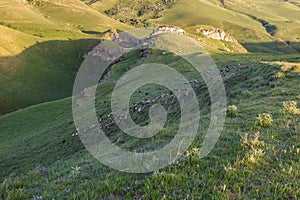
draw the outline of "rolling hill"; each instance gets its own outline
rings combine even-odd
[[[300,0],[111,0],[1,0],[0,7],[0,199],[296,199],[300,198],[300,134],[300,67]],[[74,125],[72,109],[72,89],[77,72],[85,57],[99,43],[126,30],[141,26],[168,27],[184,30],[185,34],[195,39],[209,53],[219,69],[225,86],[228,106],[225,124],[220,139],[210,154],[200,160],[198,155],[210,123],[211,107],[208,90],[203,79],[185,60],[171,53],[153,49],[145,49],[125,54],[112,65],[98,86],[95,106],[97,118],[107,137],[113,144],[125,150],[137,152],[148,152],[168,144],[175,136],[179,127],[181,110],[178,101],[169,89],[155,84],[144,85],[132,94],[130,101],[129,114],[134,122],[142,126],[150,123],[149,113],[151,104],[160,103],[168,113],[166,123],[162,130],[155,136],[147,139],[135,138],[123,133],[111,118],[111,102],[112,92],[119,78],[129,70],[146,63],[157,63],[169,65],[184,75],[196,93],[201,115],[199,127],[196,137],[189,149],[179,157],[177,161],[162,169],[150,173],[140,174],[132,174],[118,171],[110,168],[101,163],[86,150],[79,137],[80,133]]]
[[[73,81],[75,77],[76,71],[82,61],[81,56],[98,44],[100,38],[99,34],[114,27],[121,30],[129,27],[110,18],[92,9],[83,3],[75,0],[71,2],[55,1],[44,1],[40,6],[34,6],[28,3],[15,0],[11,1],[3,0],[0,4],[0,10],[3,10],[0,15],[0,35],[1,39],[0,44],[0,71],[1,77],[0,81],[3,88],[0,93],[0,114],[19,109],[42,102],[63,98],[71,95]]]
[[[0,4],[0,10],[4,10],[0,14],[0,34],[2,39],[0,51],[1,61],[1,81],[6,89],[1,91],[0,106],[0,113],[5,113],[38,103],[66,97],[70,95],[72,83],[75,77],[74,71],[78,68],[82,61],[79,57],[93,47],[93,39],[95,45],[103,33],[109,30],[125,30],[134,25],[149,25],[157,26],[165,24],[173,24],[185,29],[189,35],[198,39],[203,46],[210,52],[226,51],[237,52],[246,52],[245,47],[249,52],[296,53],[299,49],[298,34],[299,26],[297,1],[290,2],[276,1],[263,1],[246,0],[242,2],[238,1],[194,0],[181,0],[162,3],[158,0],[144,1],[138,5],[136,1],[91,1],[87,4],[78,0],[61,1],[57,0],[39,0],[24,2],[16,0],[11,1],[3,0]],[[199,27],[208,25],[215,29],[220,28],[235,38],[241,44],[208,39],[197,33]],[[30,80],[26,74],[32,73],[36,77],[40,77],[39,82],[34,78]],[[58,62],[61,62],[64,57],[69,66],[64,67]],[[68,74],[64,79],[64,73],[57,72],[63,68]],[[48,77],[44,84],[36,84],[41,82],[42,77]],[[60,52],[55,51],[57,47],[64,49]],[[52,55],[50,59],[43,55]],[[112,14],[118,10],[118,15]],[[282,8],[279,13],[277,7]],[[33,50],[38,48],[40,52]],[[53,60],[54,56],[59,58]]]
[[[227,117],[222,135],[214,150],[206,157],[200,160],[197,153],[201,145],[209,120],[208,103],[205,90],[200,79],[200,84],[196,89],[201,107],[201,127],[198,133],[197,138],[187,152],[175,163],[154,173],[142,174],[129,174],[111,169],[103,165],[89,154],[80,141],[73,123],[70,98],[34,106],[0,117],[1,136],[3,139],[0,144],[1,174],[0,197],[6,199],[25,199],[37,197],[61,199],[122,198],[138,198],[149,199],[178,197],[183,198],[220,198],[225,199],[255,197],[260,198],[296,198],[300,195],[298,174],[299,170],[299,116],[285,116],[282,112],[282,103],[286,101],[295,101],[299,103],[299,89],[294,85],[299,85],[299,71],[293,70],[281,70],[280,66],[285,63],[272,62],[278,60],[283,60],[287,63],[299,62],[299,55],[259,55],[236,54],[222,55],[215,54],[213,57],[221,69],[228,64],[233,70],[240,64],[248,67],[238,72],[233,78],[229,73],[224,79],[226,89],[228,104],[237,106],[238,114],[234,117]],[[110,92],[114,86],[113,82],[132,64],[137,57],[132,53],[112,69],[110,78],[99,86],[96,107],[100,119],[102,115],[104,125],[109,119],[105,116],[111,111],[106,102],[110,100]],[[156,139],[167,142],[175,132],[178,109],[175,105],[174,110],[169,113],[171,119],[175,116],[159,134]],[[140,141],[126,136],[124,141],[118,145],[124,148],[142,149],[146,145],[155,146],[152,140]],[[165,92],[154,87],[140,88],[141,93],[137,92],[131,101],[135,102],[145,97],[145,92],[149,93],[148,99]],[[256,118],[260,113],[272,113],[274,122],[271,127],[260,128],[256,124]],[[111,126],[106,132],[113,142],[122,135],[115,126]],[[182,69],[192,77],[194,72],[187,71],[181,63],[170,57],[167,62],[178,69]],[[132,112],[132,116],[139,124],[147,119],[147,111],[137,114]],[[148,60],[159,59],[159,54],[154,53]],[[284,75],[278,78],[277,74],[283,71]],[[166,100],[162,98],[161,103]]]
[[[270,0],[266,1],[252,0],[243,1],[235,0],[227,0],[223,1],[213,0],[183,0],[171,1],[170,5],[167,4],[162,10],[158,10],[159,13],[156,17],[153,13],[156,4],[162,2],[157,0],[147,1],[141,1],[142,3],[136,3],[140,1],[134,0],[127,3],[124,1],[114,1],[115,5],[111,7],[112,4],[97,2],[91,6],[103,13],[107,13],[111,16],[120,21],[128,23],[132,25],[138,25],[140,23],[152,26],[167,24],[175,25],[185,29],[189,29],[191,34],[195,33],[190,28],[201,25],[209,25],[223,29],[227,32],[232,35],[250,51],[257,52],[281,52],[294,53],[299,50],[299,13],[299,7],[296,1],[276,1]],[[114,10],[119,11],[114,14]],[[272,46],[267,44],[272,42]]]

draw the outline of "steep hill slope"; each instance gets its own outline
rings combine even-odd
[[[76,0],[68,1],[39,1],[42,3],[35,5],[17,0],[1,0],[0,5],[0,81],[1,85],[0,98],[0,115],[4,113],[38,103],[53,100],[70,96],[72,89],[72,85],[76,71],[82,61],[81,56],[94,47],[99,41],[99,35],[103,32],[112,28],[125,29],[129,27],[106,16],[98,12],[81,2]]]
[[[5,26],[0,25],[0,39],[1,37],[0,44],[0,57],[11,56],[16,55],[20,53],[25,49],[33,45],[38,41],[41,41],[41,39],[24,33],[16,30],[14,30]]]
[[[224,199],[241,198],[297,198],[300,194],[299,187],[299,140],[299,115],[284,116],[282,112],[282,102],[292,100],[299,103],[299,90],[296,86],[300,84],[298,68],[288,70],[280,69],[279,63],[274,63],[277,59],[291,63],[300,61],[298,55],[281,56],[263,55],[229,55],[215,55],[214,57],[220,68],[229,65],[233,71],[240,64],[247,67],[240,71],[233,77],[228,73],[224,79],[229,103],[237,106],[238,110],[237,116],[228,117],[221,137],[214,150],[205,158],[200,160],[197,153],[207,126],[209,114],[205,108],[208,104],[204,88],[201,84],[194,89],[201,88],[199,94],[203,114],[199,134],[189,151],[181,157],[179,161],[166,168],[153,173],[143,175],[122,173],[105,167],[89,155],[82,145],[78,137],[72,120],[71,107],[71,98],[35,106],[0,117],[1,140],[0,163],[0,176],[3,181],[0,187],[0,196],[5,199],[16,198],[26,199],[36,197],[62,199],[67,199],[71,197],[77,199],[90,198],[171,198],[175,196],[179,198],[220,198]],[[132,54],[115,66],[111,72],[112,77],[100,86],[96,106],[104,120],[103,124],[107,122],[106,116],[110,111],[106,103],[109,99],[114,80],[129,66],[133,65],[138,55]],[[274,121],[270,128],[260,128],[255,125],[257,116],[263,112],[271,113]],[[142,98],[150,98],[158,93],[165,93],[154,88],[149,87],[143,89],[132,98],[133,102]],[[163,132],[156,139],[164,141],[174,134],[176,120],[170,122]],[[138,149],[143,146],[140,141],[125,137],[123,143],[117,144],[124,148],[133,147]],[[122,134],[113,126],[108,129],[110,138],[113,142]],[[134,119],[141,123],[147,119],[148,112],[144,111],[139,114],[132,113]],[[179,69],[183,67],[182,63],[177,61],[170,65]],[[172,116],[178,112],[176,105],[175,110],[168,113]],[[155,58],[159,60],[161,54],[154,53]],[[168,62],[173,61],[174,57],[168,55]],[[192,77],[194,72],[183,70]],[[152,141],[145,141],[145,144],[152,144]],[[284,76],[276,76],[280,71]],[[150,93],[146,97],[144,92]]]
[[[33,5],[25,1],[13,0],[0,0],[0,115],[15,110],[20,110],[0,116],[0,199],[192,199],[300,199],[300,158],[300,98],[299,87],[300,83],[299,30],[299,20],[300,0],[244,0],[179,0],[175,1],[145,0],[82,0],[33,0],[40,3]],[[207,87],[195,69],[178,56],[164,51],[147,49],[126,54],[106,72],[105,81],[98,86],[95,105],[98,119],[110,141],[123,149],[138,152],[148,152],[166,145],[177,133],[181,112],[178,102],[171,91],[161,86],[148,84],[135,91],[130,100],[130,115],[137,124],[146,126],[149,122],[149,107],[155,103],[161,104],[168,112],[166,124],[160,132],[151,139],[139,139],[126,135],[116,126],[111,116],[111,94],[118,78],[130,69],[145,63],[158,63],[170,65],[184,75],[192,85],[197,95],[201,115],[200,126],[193,144],[177,161],[166,168],[145,174],[127,174],[109,168],[98,161],[87,152],[78,136],[81,132],[75,129],[73,120],[71,95],[74,79],[85,54],[98,44],[101,36],[115,34],[117,29],[124,30],[131,27],[127,24],[139,26],[143,25],[156,26],[166,24],[176,25],[184,29],[188,35],[199,41],[211,54],[220,70],[225,85],[228,105],[228,114],[221,137],[212,152],[205,158],[199,159],[198,154],[210,122],[210,101]],[[247,53],[241,43],[251,52],[267,52],[271,54],[257,53]]]
[[[73,82],[78,68],[82,61],[81,55],[82,55],[97,44],[98,44],[98,40],[92,39],[83,39],[74,41],[64,40],[47,41],[39,43],[38,41],[34,45],[30,46],[19,54],[15,56],[10,56],[0,57],[1,66],[0,71],[1,78],[0,79],[1,84],[0,99],[0,113],[2,114],[14,110],[26,107],[25,106],[66,97],[71,95]],[[21,46],[22,42],[15,45]],[[31,37],[25,36],[27,40]]]

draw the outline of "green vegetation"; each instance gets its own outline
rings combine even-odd
[[[261,113],[263,114],[259,114],[259,116],[257,118],[257,123],[256,121],[257,126],[262,127],[268,127],[272,126],[273,120],[272,115],[268,113]]]
[[[295,101],[290,101],[286,102],[283,102],[283,113],[287,115],[300,115],[300,109],[298,108],[297,107],[297,102]]]
[[[299,8],[295,7],[295,2],[291,1],[275,1],[271,0],[263,1],[250,0],[242,1],[233,1],[203,0],[199,1],[193,0],[162,1],[158,0],[145,0],[139,1],[135,0],[127,1],[117,0],[110,2],[104,0],[100,2],[92,3],[91,6],[100,12],[105,13],[120,21],[136,26],[148,26],[160,24],[170,24],[179,26],[186,29],[199,25],[209,25],[221,28],[235,37],[239,42],[249,44],[255,43],[256,49],[250,45],[247,46],[249,51],[272,51],[272,49],[281,48],[281,51],[286,51],[295,52],[299,47],[297,34],[299,31],[299,15]],[[256,44],[258,41],[265,44]],[[268,42],[272,43],[272,45],[268,45]]]
[[[0,91],[0,114],[23,108],[29,105],[70,96],[71,86],[75,76],[74,71],[80,66],[81,60],[77,58],[84,54],[96,43],[95,39],[103,36],[109,30],[124,30],[131,27],[116,20],[122,21],[137,26],[155,26],[163,24],[173,24],[185,29],[189,35],[197,39],[204,48],[211,53],[230,52],[243,53],[247,50],[252,52],[295,53],[299,50],[298,33],[298,21],[294,20],[298,15],[296,1],[288,2],[277,1],[273,5],[270,1],[260,2],[249,0],[239,3],[232,1],[221,2],[214,0],[163,1],[159,0],[127,1],[116,0],[111,2],[107,0],[83,2],[79,0],[64,1],[52,0],[22,2],[18,0],[3,0],[0,5],[0,10],[4,10],[0,14],[0,54],[1,60],[0,69],[1,83],[6,90]],[[212,28],[221,28],[239,41],[237,42],[228,42],[205,38],[195,30],[208,24]],[[45,76],[49,79],[39,86],[34,79],[21,74],[25,71],[28,75],[32,69],[35,75],[41,79]],[[277,27],[276,33],[270,35],[258,19]],[[60,59],[56,61],[41,55],[53,55],[52,58],[60,57],[65,59],[69,66],[65,69]],[[56,70],[51,67],[63,69],[68,74],[66,78]],[[60,46],[58,40],[62,42],[61,52],[56,52],[54,47]],[[106,13],[115,18],[115,20],[105,15]],[[30,49],[40,49],[37,53]],[[278,8],[282,8],[282,12],[278,12]],[[282,77],[280,71],[277,77]],[[63,88],[57,90],[58,85]],[[43,43],[42,48],[37,47]],[[75,40],[80,40],[77,45]],[[258,9],[254,10],[255,4]],[[85,43],[83,39],[88,39]]]
[[[168,1],[164,0],[132,0],[129,2],[126,0],[118,0],[114,5],[113,7],[105,11],[106,14],[120,21],[120,22],[127,23],[134,26],[148,26],[147,20],[151,19],[155,19],[159,18],[163,16],[162,14],[165,9],[170,7],[174,3],[173,0]]]
[[[228,111],[228,116],[232,118],[236,117],[237,116],[237,112],[238,110],[236,106],[234,105],[230,105],[232,106],[228,106],[228,110],[227,113]]]
[[[174,1],[150,0],[32,0],[25,1],[13,0],[1,0],[0,7],[0,199],[300,199],[300,134],[300,112],[298,106],[300,102],[299,84],[300,60],[299,26],[300,0],[247,0],[243,1],[229,0],[178,0]],[[121,148],[137,152],[146,152],[161,148],[176,135],[180,121],[180,106],[172,92],[160,85],[148,84],[135,91],[130,100],[130,115],[137,124],[144,125],[149,123],[149,107],[155,103],[160,103],[168,112],[166,124],[158,134],[149,139],[138,139],[125,134],[114,124],[110,114],[111,93],[118,79],[128,70],[145,63],[156,63],[167,64],[183,74],[191,84],[198,98],[201,116],[199,129],[196,137],[189,149],[175,162],[164,168],[148,174],[130,174],[117,171],[104,165],[91,156],[82,143],[73,121],[71,93],[76,73],[86,54],[100,42],[134,26],[157,26],[166,24],[178,26],[183,29],[209,52],[220,70],[225,84],[228,105],[226,121],[220,138],[213,150],[204,158],[200,159],[198,155],[210,122],[210,101],[207,87],[202,78],[186,61],[173,54],[157,50],[137,51],[126,54],[106,72],[105,81],[98,86],[95,105],[98,119],[110,141]],[[199,27],[214,30],[221,29],[232,36],[234,42],[209,38],[199,31]],[[148,104],[140,103],[158,98]]]
[[[40,0],[26,0],[26,2],[34,6],[41,6],[42,5],[42,1]]]
[[[101,33],[116,26],[120,30],[128,28],[128,27],[94,10],[81,2],[76,0],[70,1],[43,1],[42,5],[36,6],[21,2],[18,0],[3,0],[0,4],[0,10],[4,10],[0,14],[0,82],[1,86],[0,97],[0,115],[12,111],[43,102],[50,101],[67,97],[71,95],[73,83],[78,69],[83,60],[81,57],[99,43]]]
[[[236,11],[236,12],[244,14],[248,16],[261,23],[261,24],[266,30],[270,35],[274,35],[276,37],[280,37],[286,41],[295,40],[295,32],[299,32],[299,23],[298,19],[300,18],[300,14],[295,6],[290,1],[278,0],[274,1],[272,0],[260,1],[252,0],[248,0],[240,2],[229,0],[224,3],[225,8]]]
[[[258,62],[262,60],[270,62],[278,59],[293,62],[298,60],[298,55],[271,55],[215,54],[214,58],[220,68],[229,65],[233,69],[240,64],[249,67],[239,71],[235,77],[226,76],[224,80],[227,92],[229,104],[239,107],[239,114],[234,118],[227,118],[221,138],[213,150],[207,157],[200,159],[197,154],[202,143],[209,121],[209,112],[206,108],[209,103],[203,83],[199,80],[200,85],[195,87],[202,106],[201,125],[197,138],[187,152],[175,163],[156,172],[142,175],[122,173],[108,168],[97,161],[85,150],[78,137],[72,119],[70,98],[58,101],[38,105],[0,117],[0,127],[2,131],[1,154],[1,197],[5,199],[16,198],[26,199],[37,197],[61,199],[122,198],[142,198],[146,199],[169,198],[221,198],[225,199],[240,198],[297,198],[300,194],[298,187],[299,159],[300,148],[299,143],[299,117],[293,116],[293,123],[282,120],[282,101],[298,101],[299,90],[294,86],[299,84],[298,73],[291,71],[287,73],[285,79],[273,79],[272,76],[281,70],[279,66]],[[98,113],[104,118],[104,124],[110,119],[103,117],[111,111],[108,105],[114,80],[124,73],[129,66],[141,64],[141,60],[134,64],[139,54],[134,52],[126,57],[112,69],[110,78],[98,87],[99,92],[96,105]],[[138,151],[146,147],[158,147],[156,143],[150,140],[142,141],[126,137],[120,146]],[[158,90],[156,86],[149,85],[134,94],[132,98],[132,105],[142,99],[165,93],[165,89]],[[273,126],[262,129],[255,126],[255,117],[264,112],[273,114]],[[176,131],[176,116],[155,139],[159,141],[168,141]],[[170,54],[165,62],[186,73],[190,79],[194,79],[195,72],[184,69],[184,65]],[[147,119],[148,111],[138,113],[133,112],[131,117],[139,123],[144,123]],[[114,141],[123,134],[113,126],[109,130],[109,138]],[[161,52],[154,52],[142,62],[148,62],[154,59],[160,60]],[[179,108],[174,104],[174,110],[169,113],[171,118],[175,116]],[[248,90],[252,94],[245,97],[244,90]],[[146,97],[145,92],[150,93]],[[17,123],[18,129],[14,129]]]

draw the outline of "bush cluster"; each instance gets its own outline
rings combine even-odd
[[[297,107],[297,102],[295,101],[285,101],[287,102],[283,102],[283,108],[282,110],[285,115],[300,115],[300,109],[298,108]]]
[[[238,110],[236,106],[234,105],[230,105],[229,107],[228,105],[227,113],[229,117],[233,118],[237,116],[237,110]]]
[[[42,4],[42,0],[26,0],[26,2],[32,5],[37,6],[41,6]]]
[[[257,120],[256,122],[257,126],[262,127],[268,127],[272,126],[273,120],[272,115],[268,113],[261,113],[263,114],[259,114],[258,118],[257,116]]]
[[[250,134],[246,133],[245,134],[241,136],[241,143],[243,148],[248,148],[252,149],[252,150],[262,146],[264,146],[264,141],[259,140],[260,134],[259,132],[258,132],[253,135],[248,135]]]

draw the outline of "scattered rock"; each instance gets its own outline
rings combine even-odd
[[[232,42],[236,42],[238,41],[227,33],[225,33],[222,29],[218,28],[205,28],[201,27],[196,29],[196,33],[202,33],[204,37],[211,39],[219,40],[223,41]]]

